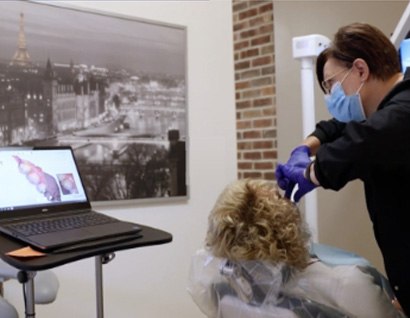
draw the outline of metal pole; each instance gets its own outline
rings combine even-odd
[[[95,264],[96,284],[96,301],[97,309],[96,307],[97,313],[97,318],[102,318],[104,317],[103,306],[103,284],[102,279],[103,281],[102,267],[102,263],[103,255],[99,255],[95,257]]]
[[[95,263],[96,285],[96,302],[97,318],[103,318],[104,316],[103,293],[103,272],[102,265],[108,263],[115,258],[115,253],[108,253],[110,254],[105,254],[96,256],[95,259]]]
[[[19,282],[23,284],[23,289],[25,304],[25,317],[28,318],[35,318],[35,298],[34,291],[34,278],[36,274],[36,272],[24,271],[19,271],[17,277]]]

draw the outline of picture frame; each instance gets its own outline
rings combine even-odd
[[[69,145],[73,148],[89,198],[94,201],[144,200],[188,199],[187,156],[188,126],[187,119],[187,27],[91,10],[80,9],[73,6],[31,1],[0,2],[0,83],[0,146],[46,146]]]

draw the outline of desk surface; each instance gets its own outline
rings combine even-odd
[[[57,254],[50,253],[44,256],[26,259],[7,256],[6,253],[27,246],[4,235],[0,235],[0,258],[9,264],[21,270],[31,271],[35,271],[48,269],[82,259],[89,257],[110,253],[117,251],[134,248],[162,244],[167,243],[172,241],[172,235],[164,231],[139,224],[142,229],[141,233],[143,237],[139,237],[119,243],[110,244],[106,244],[102,246],[92,247],[74,251],[55,253]]]

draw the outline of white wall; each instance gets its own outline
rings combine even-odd
[[[202,245],[207,223],[207,216],[218,194],[226,184],[236,178],[236,146],[232,22],[231,1],[204,1],[72,1],[75,6],[107,11],[124,15],[186,26],[188,35],[188,72],[189,176],[190,197],[188,201],[159,204],[140,204],[103,206],[99,209],[117,217],[162,229],[173,234],[173,242],[169,244],[118,252],[114,261],[104,266],[103,272],[104,276],[105,316],[118,318],[202,317],[186,291],[186,284],[191,255]],[[60,281],[60,289],[57,300],[52,304],[45,306],[37,306],[37,316],[43,318],[86,318],[95,317],[94,260],[88,259],[63,266],[55,269]],[[8,281],[5,286],[7,298],[19,307],[21,317],[24,317],[21,290],[19,285]]]
[[[231,1],[222,0],[201,1],[72,1],[75,6],[186,26],[188,30],[188,54],[189,166],[190,200],[183,202],[175,202],[168,204],[143,204],[98,206],[102,211],[120,218],[160,228],[173,234],[174,242],[165,245],[118,252],[115,260],[104,266],[105,317],[128,318],[184,317],[189,318],[202,316],[191,300],[185,289],[191,254],[202,244],[205,232],[207,215],[216,197],[224,186],[236,177],[236,155]],[[276,84],[278,112],[278,143],[280,160],[285,160],[289,152],[302,139],[299,64],[291,58],[291,37],[318,32],[331,37],[339,26],[355,21],[365,21],[378,26],[388,34],[392,32],[407,1],[274,1],[275,23]],[[358,181],[339,193],[319,190],[319,238],[323,242],[350,249],[367,257],[382,268],[380,256],[374,242],[360,185]],[[51,305],[37,306],[37,316],[43,318],[84,318],[95,317],[94,260],[90,259],[55,268],[60,281],[59,298]],[[20,285],[8,281],[5,286],[7,298],[19,307],[20,315],[24,318]],[[318,119],[327,117],[325,107],[317,90],[318,98],[316,114]]]
[[[274,1],[274,17],[275,39],[278,129],[278,147],[279,161],[286,161],[291,150],[302,141],[302,124],[300,76],[300,63],[292,58],[292,37],[320,33],[332,39],[333,35],[340,26],[355,22],[365,22],[375,25],[389,36],[394,30],[408,1]],[[356,181],[349,184],[339,192],[318,190],[319,241],[353,251],[367,258],[383,271],[383,266],[380,254],[375,242],[365,203],[361,181]],[[323,95],[316,84],[316,120],[329,118],[323,99]]]

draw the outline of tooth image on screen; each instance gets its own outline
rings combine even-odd
[[[23,159],[17,156],[13,156],[16,161],[18,165],[19,171],[26,176],[27,180],[36,187],[37,191],[43,194],[47,200],[52,201],[61,201],[61,195],[60,190],[56,181],[54,177],[46,173],[42,169],[31,162]]]

